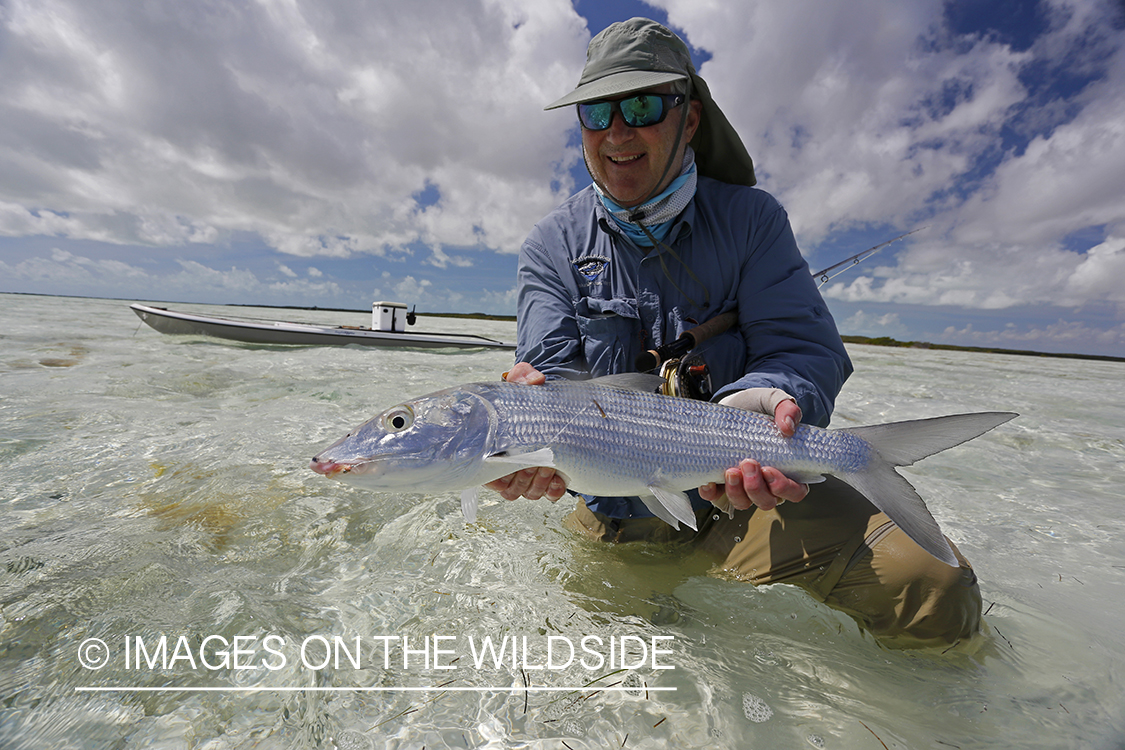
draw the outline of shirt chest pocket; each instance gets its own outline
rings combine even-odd
[[[641,324],[635,300],[622,298],[602,299],[588,297],[579,299],[576,304],[576,318],[587,367],[592,376],[598,376],[633,371],[635,357],[639,353]]]

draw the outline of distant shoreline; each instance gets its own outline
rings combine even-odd
[[[846,343],[897,348],[908,348],[1037,357],[1042,357],[1111,362],[1125,362],[1125,357],[1087,354],[1042,352],[1029,350],[937,344],[920,341],[899,341],[890,337],[868,337],[852,335],[841,335],[842,340]],[[267,309],[296,310],[369,314],[369,309],[340,308],[311,306],[293,306],[235,303],[227,304],[167,301],[163,304],[183,304],[237,307],[253,307]],[[417,316],[516,322],[516,316],[482,313],[417,312]],[[62,298],[116,300],[120,298],[85,297],[74,295],[55,295],[21,292],[0,292],[0,294]],[[143,302],[156,300],[120,299],[125,302]]]
[[[878,337],[874,338],[849,335],[841,335],[842,340],[846,343],[859,344],[897,348],[907,348],[954,351],[1040,357],[1117,362],[1125,362],[1125,357],[1117,357],[1109,355],[1040,352],[1031,350],[1018,350],[990,347],[981,347],[939,344],[917,341],[899,341],[889,337]]]

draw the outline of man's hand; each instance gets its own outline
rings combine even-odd
[[[699,488],[700,495],[705,500],[713,502],[725,493],[734,509],[743,510],[756,506],[763,510],[771,510],[780,502],[786,501],[799,502],[808,494],[807,485],[793,481],[773,467],[764,467],[752,459],[745,459],[737,466],[727,470],[724,477],[725,486],[710,483]],[[783,392],[775,389],[749,389],[726,396],[720,403],[772,415],[782,435],[790,439],[794,434],[802,416],[800,409],[792,398]]]
[[[507,500],[515,500],[522,496],[528,499],[535,500],[545,497],[552,502],[556,502],[565,493],[566,485],[562,478],[556,474],[555,469],[546,467],[524,469],[488,483],[484,486],[496,491]]]
[[[557,474],[555,469],[546,467],[524,469],[488,483],[485,486],[496,491],[507,500],[514,500],[522,496],[528,499],[535,500],[545,497],[552,502],[556,502],[565,493],[566,487],[565,481]],[[527,362],[519,362],[504,376],[507,382],[529,385],[543,385],[546,381],[546,377]]]
[[[530,385],[543,385],[546,381],[545,375],[526,362],[519,362],[512,367],[509,371],[504,374],[503,378],[506,382]]]

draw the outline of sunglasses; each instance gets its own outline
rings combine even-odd
[[[678,94],[648,94],[635,95],[624,99],[613,101],[604,100],[581,103],[577,105],[579,120],[584,128],[594,131],[606,130],[610,127],[614,111],[618,111],[627,125],[633,128],[647,127],[662,122],[671,110],[683,103],[685,96]]]

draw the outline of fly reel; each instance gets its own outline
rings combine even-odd
[[[708,366],[699,354],[671,359],[661,365],[659,375],[663,380],[660,390],[661,394],[700,400],[709,401],[713,395],[711,379]]]

